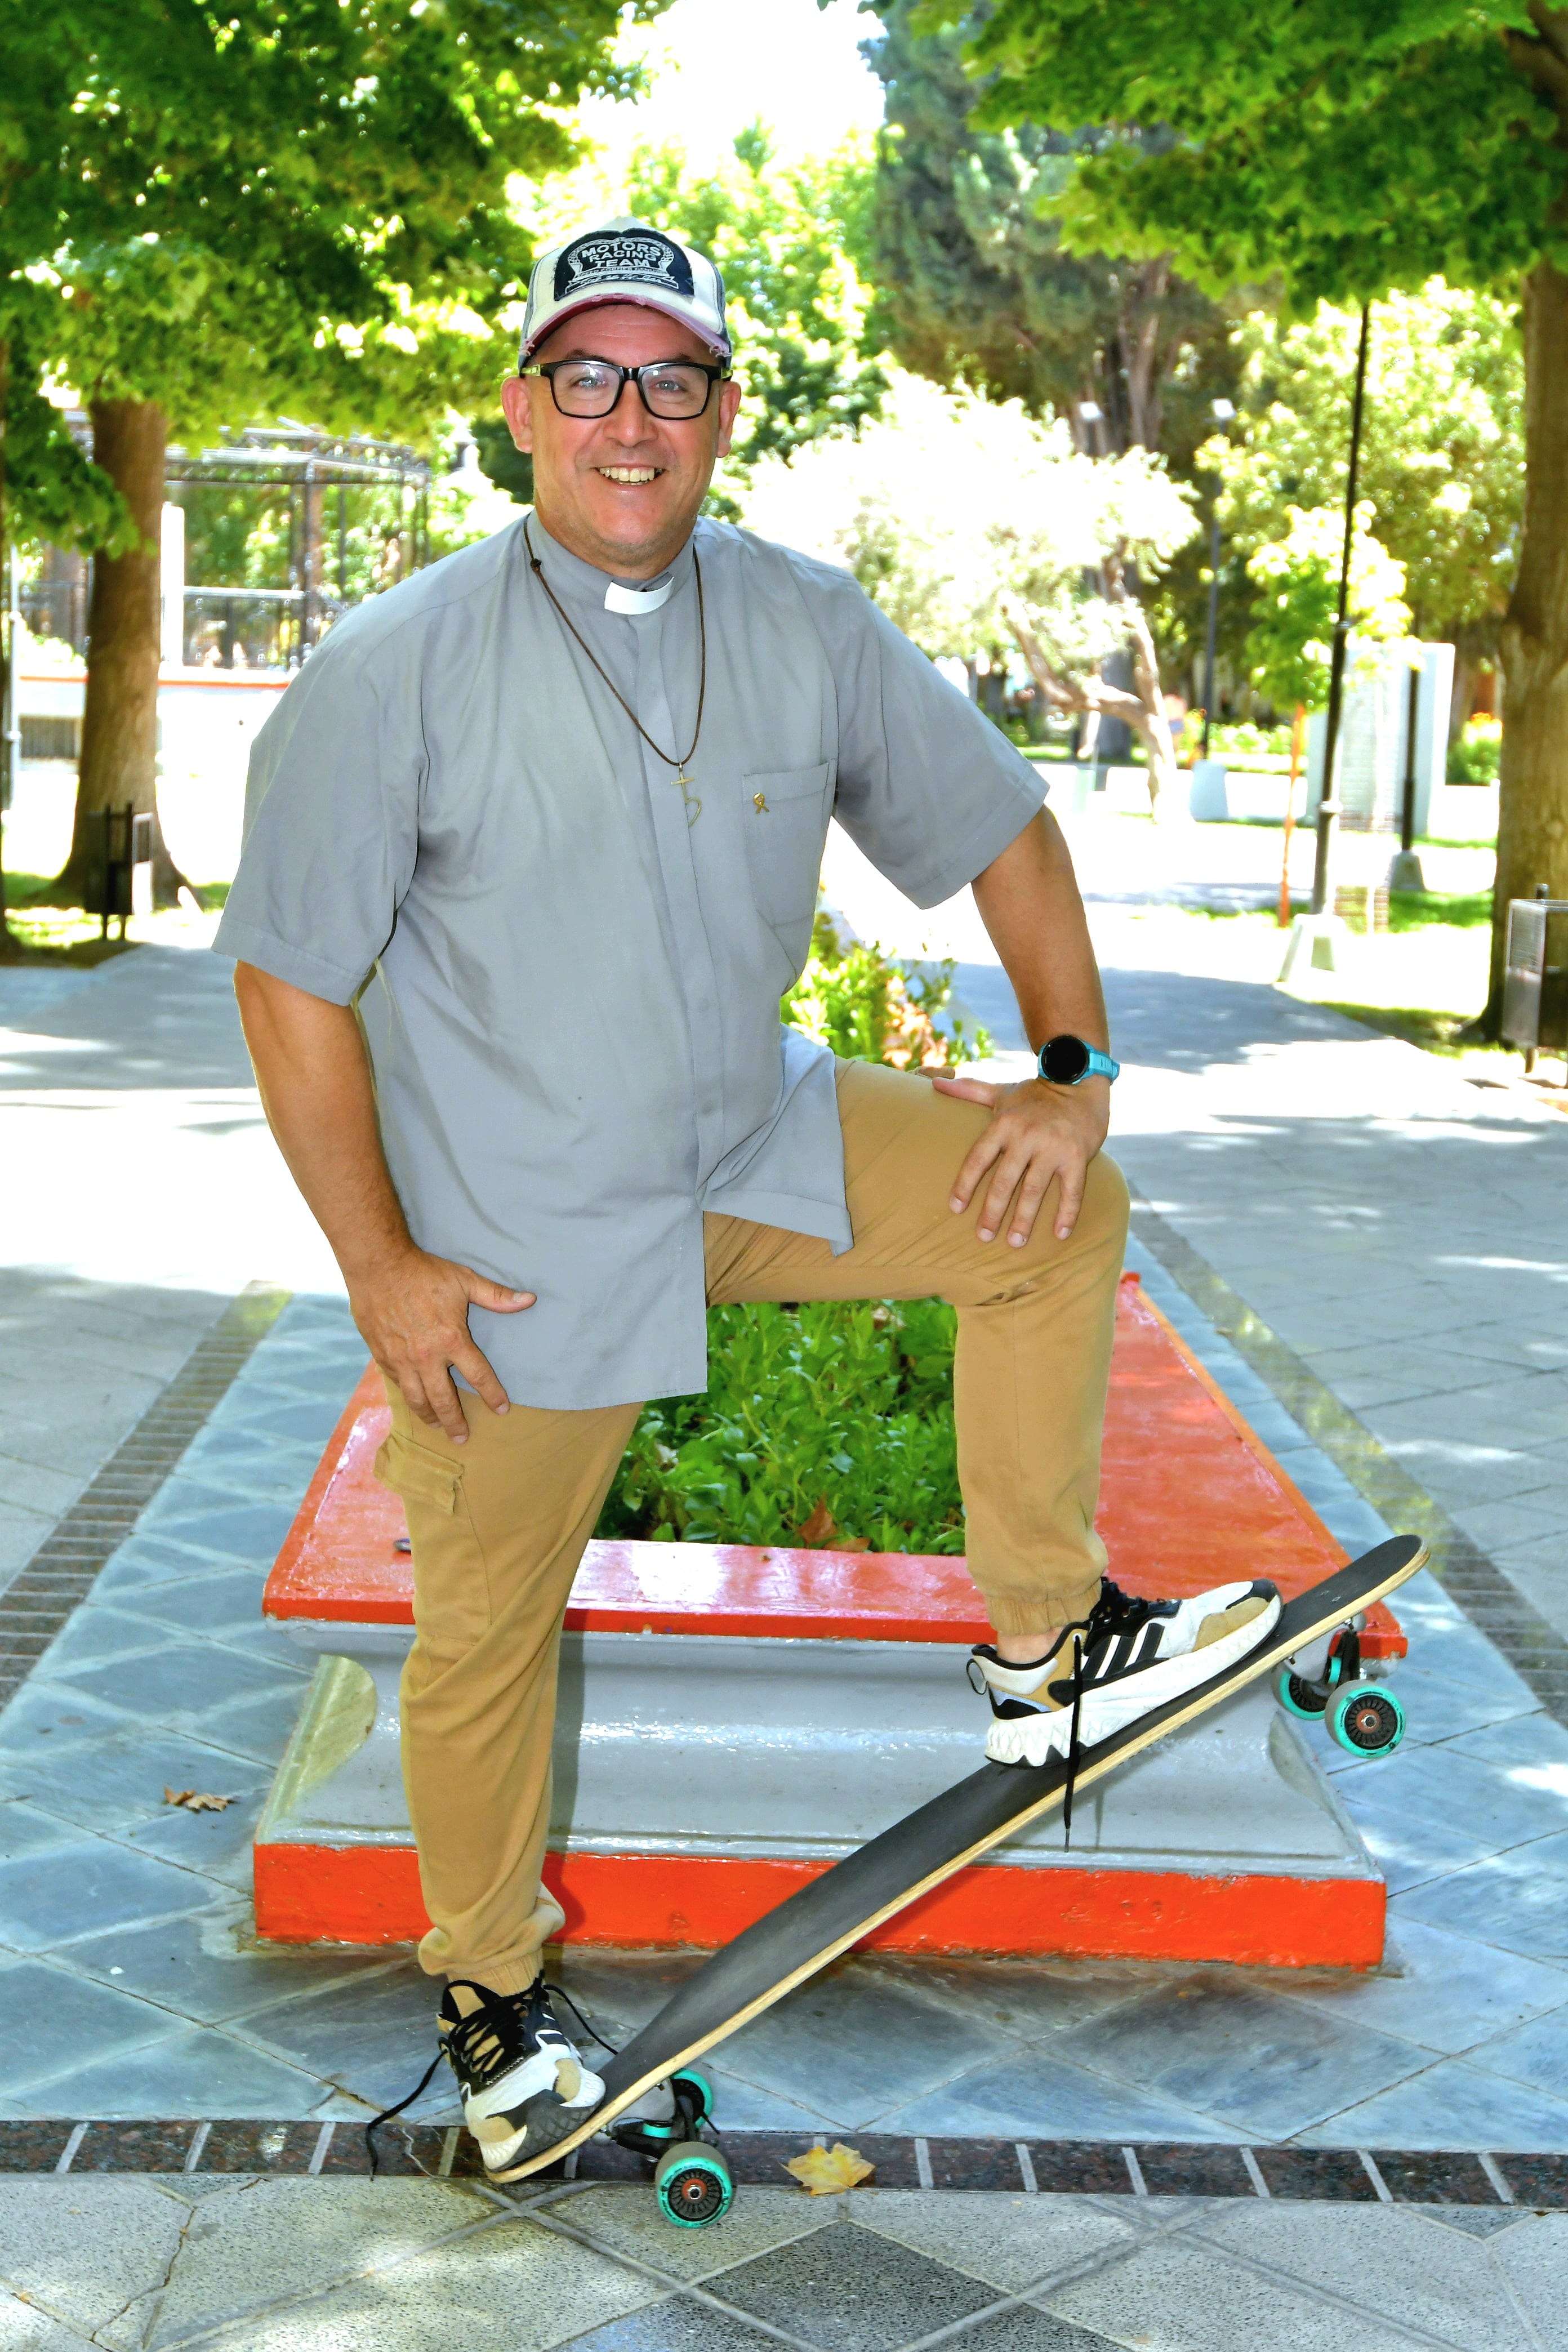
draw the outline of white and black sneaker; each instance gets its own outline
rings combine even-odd
[[[1281,1603],[1275,1586],[1267,1580],[1229,1583],[1186,1600],[1151,1601],[1127,1594],[1108,1580],[1088,1618],[1068,1625],[1055,1647],[1037,1662],[1005,1664],[989,1643],[973,1649],[969,1669],[972,1685],[990,1696],[994,1718],[985,1752],[996,1763],[1040,1765],[1055,1755],[1068,1759],[1233,1664],[1265,1639],[1279,1615]]]
[[[557,2021],[542,1976],[524,1993],[501,1995],[467,1979],[449,1981],[440,2003],[438,2031],[442,2048],[459,2084],[467,2125],[478,2141],[487,2174],[500,2180],[577,2128],[604,2097],[604,2081],[585,2067]]]

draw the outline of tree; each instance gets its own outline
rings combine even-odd
[[[608,48],[624,17],[615,0],[238,0],[219,17],[190,0],[127,0],[119,10],[92,9],[65,86],[45,58],[34,151],[58,194],[28,260],[58,291],[46,353],[80,391],[92,424],[95,452],[130,509],[134,536],[95,565],[81,778],[67,891],[81,874],[89,823],[109,804],[153,810],[158,628],[156,529],[169,433],[200,440],[225,416],[301,407],[320,421],[422,439],[493,374],[489,323],[519,289],[530,248],[509,208],[508,178],[564,165],[576,151],[558,115],[588,89],[625,86]],[[635,15],[653,15],[663,0],[637,0]]]
[[[1085,249],[1166,250],[1215,289],[1276,273],[1299,314],[1323,299],[1349,305],[1424,287],[1433,278],[1523,299],[1526,481],[1518,570],[1500,634],[1506,708],[1491,1012],[1499,1005],[1505,904],[1542,884],[1568,895],[1568,10],[1540,0],[1380,0],[1375,10],[1345,8],[1342,0],[1302,0],[1247,7],[1205,0],[996,0],[968,51],[976,69],[997,77],[985,105],[991,127],[1023,119],[1065,129],[1085,121],[1165,125],[1174,136],[1164,152],[1121,136],[1080,163],[1061,204],[1072,244]],[[955,23],[957,8],[935,0],[936,18]]]
[[[755,469],[744,507],[747,526],[848,568],[895,623],[931,656],[962,656],[1011,640],[1046,699],[1059,709],[1124,717],[1147,747],[1152,806],[1175,783],[1175,765],[1152,640],[1132,576],[1153,576],[1198,528],[1190,493],[1170,480],[1161,461],[1141,449],[1094,461],[1076,450],[1065,423],[1032,420],[1018,401],[999,405],[964,389],[950,394],[916,377],[897,374],[884,418],[866,425],[854,443],[826,439]],[[1134,688],[1109,685],[1101,672],[1107,656],[1131,644]]]
[[[1493,656],[1517,562],[1523,491],[1522,357],[1514,307],[1492,295],[1457,289],[1435,279],[1415,295],[1395,292],[1375,308],[1359,480],[1375,514],[1376,538],[1402,567],[1415,634],[1456,644],[1455,727],[1468,715],[1468,681],[1477,659]],[[1233,545],[1248,553],[1288,535],[1289,515],[1302,509],[1342,509],[1347,461],[1343,389],[1354,367],[1360,313],[1323,303],[1309,320],[1290,322],[1259,311],[1240,320],[1234,335],[1241,364],[1237,423],[1198,454],[1224,480],[1221,515]]]
[[[1247,643],[1247,666],[1261,691],[1282,708],[1320,706],[1327,700],[1344,529],[1342,514],[1327,508],[1289,509],[1286,538],[1257,548],[1247,562],[1247,572],[1259,591]],[[1411,612],[1404,601],[1406,571],[1371,533],[1373,505],[1361,501],[1356,509],[1346,613],[1357,639],[1372,643],[1403,638],[1410,635]]]
[[[1125,261],[1110,253],[1067,252],[1054,209],[1092,134],[1022,123],[995,133],[974,129],[971,118],[986,88],[966,74],[963,51],[979,14],[943,33],[918,30],[916,0],[892,0],[878,11],[885,30],[864,48],[886,89],[886,126],[880,139],[870,228],[871,276],[888,347],[905,366],[946,385],[966,381],[1002,400],[1017,397],[1034,413],[1075,415],[1079,403],[1091,400],[1105,413],[1104,445],[1118,452],[1136,444],[1188,457],[1207,427],[1208,399],[1229,387],[1224,315],[1213,302],[1173,274],[1168,255]]]

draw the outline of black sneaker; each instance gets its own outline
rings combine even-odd
[[[438,2030],[442,2047],[460,2086],[467,2125],[479,2143],[487,2174],[500,2179],[576,2129],[604,2097],[604,2081],[584,2065],[556,2021],[542,1976],[524,1993],[502,1995],[468,1979],[449,1982],[440,2003]]]
[[[986,1756],[998,1763],[1040,1765],[1049,1757],[1092,1746],[1234,1664],[1265,1639],[1280,1613],[1277,1589],[1268,1580],[1230,1583],[1186,1600],[1150,1601],[1127,1594],[1108,1580],[1088,1618],[1068,1626],[1055,1648],[1038,1661],[1019,1665],[1003,1663],[993,1645],[975,1646],[969,1674],[975,1689],[989,1692],[994,1717],[986,1745]]]

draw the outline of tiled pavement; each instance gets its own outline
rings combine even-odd
[[[1415,1652],[1401,1678],[1413,1727],[1396,1757],[1373,1765],[1322,1752],[1393,1889],[1391,1969],[1374,1980],[1113,1963],[928,1963],[868,1958],[842,1963],[724,2045],[720,2068],[722,2118],[734,2128],[1151,2140],[1568,2150],[1568,1736],[1428,1576],[1401,1598]],[[15,2116],[237,2116],[353,2119],[407,2089],[429,2030],[430,1990],[407,1957],[254,1949],[247,1909],[249,1832],[304,1687],[305,1662],[257,1613],[267,1568],[363,1356],[341,1301],[300,1297],[288,1306],[0,1722],[0,2113]],[[1353,1548],[1379,1539],[1382,1522],[1146,1253],[1143,1276],[1336,1530]],[[645,2020],[689,1960],[569,1955],[564,1978],[613,2041]],[[233,1797],[225,1811],[194,1814],[163,1803],[165,1786]]]

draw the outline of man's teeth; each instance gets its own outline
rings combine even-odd
[[[659,469],[650,467],[602,467],[598,469],[604,477],[616,482],[637,484],[650,482],[657,478]]]

